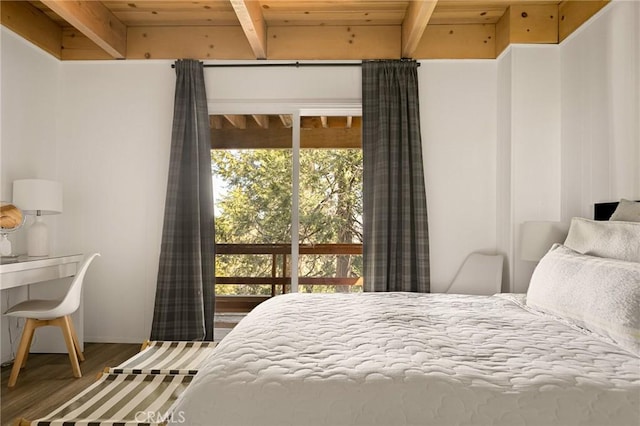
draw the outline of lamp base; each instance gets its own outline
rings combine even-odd
[[[49,255],[49,249],[48,228],[46,224],[43,220],[42,216],[36,216],[35,221],[27,230],[27,253],[29,257],[45,257]]]
[[[12,245],[10,240],[8,240],[7,234],[1,234],[0,239],[0,255],[3,256],[10,256],[12,253]]]

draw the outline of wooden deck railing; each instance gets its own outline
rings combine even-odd
[[[216,296],[216,312],[248,312],[263,301],[278,294],[279,289],[282,293],[286,293],[291,284],[290,272],[287,268],[289,264],[288,259],[291,254],[291,244],[216,244],[216,255],[266,255],[271,256],[271,276],[252,277],[244,276],[230,277],[216,276],[216,284],[245,285],[271,285],[271,296],[232,296],[222,295]],[[362,244],[320,244],[310,245],[300,244],[299,249],[299,255],[362,255]],[[299,285],[352,286],[362,284],[362,277],[306,277],[300,276],[298,280]]]

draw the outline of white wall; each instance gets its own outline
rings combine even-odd
[[[139,342],[149,337],[157,273],[169,155],[175,75],[168,61],[154,62],[135,61],[111,62],[63,62],[61,69],[61,100],[58,162],[60,166],[59,176],[64,185],[67,202],[60,226],[65,239],[60,243],[62,251],[99,252],[103,255],[92,264],[92,275],[85,288],[85,340],[92,341]]]
[[[466,256],[475,251],[495,253],[496,247],[496,132],[497,66],[496,61],[484,60],[460,60],[456,61],[422,61],[419,69],[421,126],[429,221],[431,287],[433,292],[445,291]]]
[[[14,179],[29,178],[55,179],[57,175],[57,164],[55,160],[57,150],[56,139],[58,116],[58,93],[60,62],[52,56],[46,54],[4,27],[0,27],[1,61],[1,116],[2,124],[1,128],[0,169],[0,200],[12,201],[12,183]],[[11,238],[17,240],[16,252],[23,251],[25,242],[24,235],[14,234]],[[57,218],[47,218],[49,222]]]
[[[593,217],[593,203],[624,198],[640,199],[640,2],[618,1],[606,7],[589,25],[578,30],[561,45],[562,143],[562,217],[566,222],[573,216]]]
[[[496,184],[501,191],[498,201],[499,220],[497,225],[501,251],[505,254],[508,261],[509,271],[506,288],[514,292],[525,292],[535,264],[519,260],[520,227],[523,222],[533,220],[560,220],[560,81],[558,77],[560,72],[559,46],[555,45],[512,45],[498,60],[500,76],[498,110],[498,155],[500,166]]]
[[[2,26],[0,30],[1,86],[1,99],[0,190],[0,200],[12,201],[12,183],[14,179],[29,178],[57,179],[58,165],[56,161],[57,149],[57,134],[60,67],[59,61],[24,40]],[[16,349],[20,335],[22,322],[2,316],[0,320],[1,348],[1,358],[3,362],[11,358],[11,353]],[[13,289],[2,292],[0,309],[4,312],[11,304],[16,303],[26,297],[25,289]],[[31,224],[32,218],[28,218],[23,229],[8,236],[13,243],[13,253],[21,253],[26,251],[24,228]],[[45,218],[51,229],[51,239],[55,241],[60,240],[55,228],[59,217],[50,216]]]
[[[360,66],[348,67],[303,67],[297,68],[289,67],[243,68],[233,67],[205,68],[205,77],[207,96],[212,104],[222,104],[231,108],[234,104],[239,104],[243,107],[252,102],[257,108],[279,104],[288,106],[303,105],[316,102],[322,104],[332,101],[336,103],[359,103],[361,99],[361,87]],[[225,64],[229,61],[209,61],[213,64]],[[271,63],[288,63],[291,61],[267,61]],[[329,61],[334,62],[348,63],[351,61]],[[315,61],[321,63],[328,61]]]
[[[511,224],[513,220],[511,188],[512,162],[511,158],[512,152],[511,148],[512,134],[512,56],[511,49],[507,49],[497,60],[498,73],[497,78],[497,118],[496,177],[496,215],[495,219],[497,252],[505,257],[502,284],[503,291],[510,291],[511,278],[513,269],[511,265],[513,257],[514,243],[512,228]]]

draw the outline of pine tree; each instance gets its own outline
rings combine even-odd
[[[212,150],[212,168],[214,175],[223,182],[226,192],[215,201],[216,215],[216,243],[270,244],[291,242],[292,168],[291,150],[264,149],[260,150]],[[301,244],[340,243],[362,243],[362,151],[358,149],[301,150],[300,163],[300,193],[299,236]],[[361,277],[362,263],[361,256],[351,256],[301,255],[300,275],[320,277]],[[225,255],[216,257],[216,276],[271,276],[271,256],[259,255]],[[270,294],[271,290],[269,286],[218,285],[217,294]],[[349,287],[339,288],[314,285],[314,289],[302,287],[301,291],[348,291]],[[282,257],[278,256],[278,265],[282,264]]]

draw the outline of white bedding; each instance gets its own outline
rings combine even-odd
[[[528,311],[515,298],[411,293],[367,293],[363,294],[294,294],[275,297],[256,308],[222,341],[174,407],[174,418],[184,418],[190,425],[331,425],[588,425],[637,426],[640,421],[640,358],[595,336],[547,316]]]

